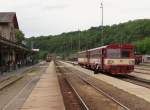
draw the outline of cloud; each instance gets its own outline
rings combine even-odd
[[[68,7],[68,5],[46,5],[48,6],[43,6],[43,9],[48,11],[55,10],[59,10],[64,9]]]
[[[42,34],[44,35],[53,34],[59,34],[63,32],[69,31],[76,30],[80,29],[81,30],[90,28],[92,26],[96,26],[101,25],[101,17],[100,0],[0,0],[0,11],[13,11],[17,13],[17,17],[19,22],[20,28],[26,35],[27,36],[34,36]],[[112,0],[103,0],[104,2],[104,23],[105,25],[109,25],[118,23],[130,20],[144,18],[150,18],[149,14],[150,8],[149,6],[150,2],[149,0]]]

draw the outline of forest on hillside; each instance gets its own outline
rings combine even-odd
[[[38,57],[42,59],[43,58],[45,57],[47,53],[55,53],[56,55],[63,56],[69,56],[79,51],[88,49],[96,47],[103,45],[106,45],[114,43],[120,44],[129,43],[135,45],[136,49],[136,53],[143,54],[150,54],[150,19],[140,19],[142,20],[127,21],[129,22],[121,23],[116,25],[108,26],[104,26],[103,28],[104,30],[102,35],[101,31],[102,33],[101,27],[91,27],[90,29],[82,31],[77,31],[65,33],[63,33],[59,35],[51,36],[53,35],[45,36],[33,37],[26,39],[26,43],[27,47],[31,48],[31,45],[34,45],[34,48],[39,48],[40,50]]]

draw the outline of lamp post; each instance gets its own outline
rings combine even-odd
[[[100,7],[102,10],[102,15],[101,28],[101,45],[103,46],[104,45],[103,40],[103,2],[101,2],[101,7]]]

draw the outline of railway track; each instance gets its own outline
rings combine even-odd
[[[117,76],[109,75],[110,76],[116,78],[117,78],[124,81],[129,82],[133,84],[137,85],[148,88],[149,90],[150,88],[150,80],[149,80],[142,78],[131,75],[125,75]],[[109,74],[104,74],[107,75]],[[141,73],[140,71],[139,73]],[[138,72],[137,71],[137,73],[138,73]]]
[[[143,70],[150,71],[150,69],[149,68],[141,67],[135,67],[135,69]]]
[[[150,66],[135,66],[135,69],[143,70],[150,71]]]
[[[117,104],[123,108],[125,109],[123,110],[131,110],[129,108],[122,104],[114,98],[105,92],[101,89],[97,88],[96,86],[92,84],[93,83],[86,80],[86,79],[80,76],[78,76],[80,79],[91,86],[102,94]]]
[[[98,78],[102,75],[95,75],[88,71],[83,69],[80,69],[80,67],[76,67],[69,65],[71,64],[64,63],[60,61],[60,63],[64,66],[66,66],[66,70],[67,69],[71,72],[72,70],[73,74],[79,74],[88,81],[89,81],[98,88],[102,89],[103,91],[107,93],[111,96],[113,97],[118,101],[132,110],[149,110],[150,106],[149,108],[149,103],[145,102],[145,100],[141,99],[141,98],[127,92],[122,89],[116,88],[116,86],[112,86],[111,84],[104,81],[105,80],[99,80],[102,78]],[[65,72],[68,73],[68,71]],[[108,75],[106,74],[105,74],[103,75]],[[111,75],[110,77],[112,77]],[[137,83],[136,85],[138,85]]]
[[[141,66],[150,67],[150,63],[145,64],[147,63],[143,64],[145,63],[143,63],[138,66]]]
[[[66,79],[67,82],[70,86],[79,100],[80,101],[82,106],[84,110],[90,110],[88,106],[87,106],[85,102],[80,95],[73,86],[70,81]]]
[[[13,84],[18,81],[24,77],[24,75],[17,75],[19,76],[14,75],[12,76],[10,76],[5,79],[1,80],[0,83],[0,91]]]
[[[27,68],[16,74],[11,75],[11,74],[5,77],[0,80],[0,91],[1,91],[6,88],[12,85],[23,78],[25,76],[26,72],[32,72],[32,68],[35,68],[32,66],[28,68]],[[20,73],[21,73],[21,74],[20,75]]]
[[[135,70],[134,72],[136,73],[147,74],[145,75],[150,75],[150,73],[146,72],[142,72],[142,71]]]
[[[149,90],[150,88],[150,80],[145,80],[147,79],[139,78],[134,76],[128,75],[126,75],[124,76],[120,78],[118,78],[127,82],[133,83],[133,84],[137,85],[148,88]]]
[[[150,89],[150,80],[145,80],[147,79],[139,78],[134,76],[128,75],[124,75],[126,76],[116,77],[116,75],[115,78],[118,78],[127,82],[128,82],[141,86],[145,87],[149,89]],[[145,73],[137,71],[135,71],[136,73],[149,74],[150,74],[150,73]],[[114,76],[110,75],[108,76],[114,77]],[[73,63],[68,62],[71,64]],[[106,75],[108,75],[107,73]]]
[[[4,81],[9,79],[13,76],[3,76],[5,77],[1,78],[0,83],[4,82]]]
[[[35,85],[38,81],[40,79],[41,73],[42,75],[45,71],[45,67],[35,66],[31,66],[33,67],[30,67],[17,73],[17,72],[11,75],[11,74],[5,78],[1,79],[0,84],[0,99],[1,97],[0,106],[0,110],[19,110],[31,92]],[[36,75],[35,73],[36,71]]]
[[[64,67],[63,69],[64,73],[69,73],[76,76],[78,80],[80,80],[85,83],[87,87],[94,88],[92,89],[98,92],[98,94],[100,94],[106,98],[106,99],[111,101],[111,103],[115,103],[116,105],[120,107],[120,109],[118,110],[131,110],[129,108],[122,104],[114,98],[101,89],[95,86],[91,81],[87,80],[86,79],[86,78],[79,74],[75,74],[77,73],[77,71],[73,71],[69,69]],[[70,86],[73,90],[76,95],[84,107],[85,110],[89,110],[91,108],[87,106],[89,105],[87,103],[86,105],[86,100],[85,102],[83,97],[82,99],[82,95],[81,97],[79,92],[78,94],[78,92],[69,79],[70,78],[66,79],[66,80]]]
[[[3,77],[5,78],[0,79],[0,91],[11,85],[20,80],[23,78],[26,72],[30,72],[33,70],[30,68],[34,68],[33,67],[32,65],[31,67],[20,70],[22,69],[20,69],[17,74],[13,73],[12,74],[14,75],[8,74],[10,75]],[[21,73],[21,74],[20,75],[20,73]]]
[[[147,74],[145,75],[150,75],[150,69],[140,68],[136,68],[136,66],[134,72],[136,73]]]
[[[63,70],[60,68],[62,67],[57,64],[59,63],[55,63],[57,68],[56,71],[57,75],[58,73],[58,78],[60,86],[64,101],[65,107],[66,110],[89,110],[89,109],[84,101],[73,86],[71,82],[67,79],[65,74]]]

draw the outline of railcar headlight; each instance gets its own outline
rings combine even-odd
[[[113,64],[115,62],[112,60],[108,60],[108,64]]]
[[[134,65],[136,63],[132,60],[130,60],[129,63],[130,65]]]

